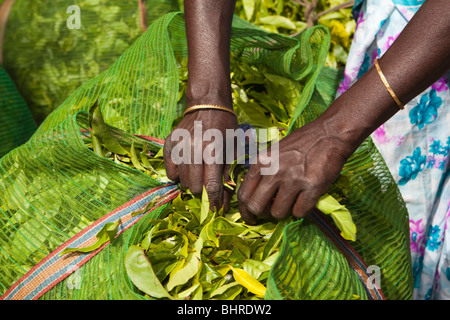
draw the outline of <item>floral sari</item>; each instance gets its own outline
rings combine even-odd
[[[396,181],[405,200],[410,216],[410,236],[415,282],[414,299],[450,299],[450,230],[448,229],[450,213],[450,172],[448,155],[450,148],[450,107],[449,74],[448,73],[405,106],[405,110],[399,112],[374,132],[372,138],[382,154]],[[357,25],[344,76],[338,91],[338,95],[344,92],[374,64],[374,60],[384,54],[425,0],[357,0],[354,6],[353,12]]]

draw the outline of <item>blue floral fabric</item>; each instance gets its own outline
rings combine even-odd
[[[410,216],[410,239],[415,285],[414,299],[450,299],[450,227],[450,172],[448,155],[450,150],[450,98],[449,83],[450,75],[446,74],[429,88],[406,105],[404,110],[399,112],[372,134],[372,138],[379,149],[399,186]],[[389,48],[425,0],[356,0],[353,12],[357,26],[345,70],[344,77],[338,90],[338,95],[343,93],[373,65],[375,59],[381,57]]]

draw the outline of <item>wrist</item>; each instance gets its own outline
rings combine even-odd
[[[324,128],[344,145],[349,157],[370,134],[390,118],[400,109],[387,90],[374,67],[373,67],[351,87],[333,102],[330,106],[318,119],[322,123]]]
[[[222,83],[211,81],[188,81],[186,93],[186,105],[188,108],[197,105],[202,105],[206,104],[223,106],[231,109],[233,108],[231,91],[231,87],[230,83]]]

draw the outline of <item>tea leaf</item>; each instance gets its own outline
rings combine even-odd
[[[260,297],[264,297],[265,291],[266,291],[266,287],[260,282],[249,274],[249,273],[242,269],[230,267],[233,272],[233,276],[235,280],[249,291],[253,293],[257,296]]]
[[[115,139],[106,123],[105,123],[102,115],[100,106],[97,100],[94,104],[89,111],[89,124],[92,130],[91,133],[92,135],[97,137],[100,142],[107,150],[117,154],[124,155],[130,154],[129,152],[121,146],[119,142]]]
[[[118,230],[118,226],[120,222],[120,218],[119,220],[113,223],[106,223],[102,228],[96,235],[97,241],[93,244],[91,246],[78,248],[66,248],[59,254],[62,255],[73,252],[78,252],[85,253],[93,251],[99,248],[105,243],[114,239],[116,235]]]
[[[208,216],[209,211],[210,207],[210,204],[207,192],[205,186],[203,186],[202,196],[201,205],[200,217],[199,221],[201,225],[202,224]]]
[[[185,265],[180,269],[170,276],[169,281],[166,286],[170,292],[176,286],[184,284],[190,279],[198,272],[201,262],[200,253],[201,255],[202,244],[203,246],[202,240],[198,239],[193,247],[194,251],[188,254]]]
[[[172,299],[172,296],[168,293],[159,280],[156,275],[149,260],[146,255],[143,248],[134,245],[129,247],[128,251],[125,257],[125,265],[127,273],[133,283],[138,289],[152,297],[157,298],[167,298]]]
[[[142,171],[145,171],[145,169],[141,164],[137,156],[137,153],[135,147],[134,141],[133,141],[130,149],[130,153],[131,161],[135,168]]]
[[[316,208],[325,214],[330,215],[338,228],[341,232],[341,235],[344,239],[354,241],[356,240],[356,226],[353,221],[350,213],[348,209],[344,206],[339,203],[335,198],[328,194],[324,194],[319,200],[317,204],[316,203]]]

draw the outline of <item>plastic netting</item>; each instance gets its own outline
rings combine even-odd
[[[368,298],[363,284],[359,279],[355,271],[349,266],[345,257],[313,222],[306,220],[301,220],[288,225],[285,230],[284,244],[278,262],[271,270],[266,298],[271,299],[280,299],[287,298],[295,300],[325,300],[332,299],[351,300],[356,296],[364,301]]]
[[[24,100],[18,91],[4,67],[0,66],[0,150],[0,158],[11,150],[27,141],[35,131],[37,127],[27,106]]]
[[[98,99],[105,120],[123,141],[142,143],[135,135],[140,134],[164,138],[171,132],[173,122],[185,107],[180,96],[180,69],[187,54],[183,14],[171,13],[160,18],[103,73],[87,82],[76,90],[48,117],[29,141],[0,159],[0,262],[2,269],[0,276],[1,291],[5,291],[31,268],[62,243],[93,222],[143,192],[162,184],[143,173],[98,156],[86,147],[81,131],[87,130],[87,111]],[[342,187],[335,185],[330,192],[338,194],[350,211],[358,229],[357,241],[352,244],[368,265],[377,265],[381,271],[381,285],[384,295],[389,299],[407,299],[412,297],[412,273],[409,249],[408,215],[403,200],[383,160],[371,141],[367,140],[348,161],[343,172],[349,183]],[[294,38],[264,32],[237,18],[233,22],[231,48],[233,58],[243,64],[268,68],[275,74],[297,81],[301,84],[302,92],[296,99],[296,107],[290,122],[291,129],[296,128],[316,118],[331,103],[336,87],[337,74],[322,68],[329,45],[329,34],[324,27],[314,27]],[[365,297],[354,274],[348,273],[349,267],[332,245],[306,222],[285,230],[284,246],[292,245],[292,250],[284,250],[284,259],[279,259],[272,270],[266,297],[286,299],[299,298],[349,298],[349,286],[353,295]],[[83,266],[78,273],[80,287],[73,291],[65,279],[44,295],[41,299],[146,299],[145,295],[133,286],[124,269],[123,259],[129,246],[137,243],[149,228],[148,221],[158,215],[159,211],[141,219],[136,225],[124,232]],[[316,258],[315,268],[305,268],[310,255],[298,255],[298,235]],[[305,278],[323,291],[308,295],[302,295]],[[336,278],[338,273],[327,265],[334,265],[345,276],[340,280]],[[324,279],[336,279],[335,285],[325,285]],[[290,271],[288,276],[279,275],[279,270]],[[296,267],[287,269],[293,259]],[[323,248],[332,254],[326,254],[317,249]],[[311,248],[313,241],[320,247]],[[326,275],[315,271],[324,269]]]

